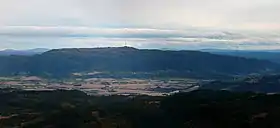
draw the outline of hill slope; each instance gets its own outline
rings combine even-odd
[[[203,85],[201,89],[223,90],[238,91],[249,91],[253,92],[270,93],[279,93],[280,91],[280,75],[268,75],[264,76],[253,76],[247,77],[243,79],[232,81],[216,81]]]
[[[0,61],[4,61],[7,65],[2,65],[1,74],[5,70],[7,74],[9,70],[14,71],[10,73],[23,72],[34,75],[40,75],[61,76],[68,75],[74,72],[95,71],[124,72],[161,72],[186,74],[190,76],[232,75],[244,75],[252,73],[261,73],[278,71],[279,65],[268,61],[264,61],[253,59],[247,59],[239,57],[224,56],[195,51],[173,51],[151,50],[141,50],[129,47],[121,47],[117,48],[95,48],[73,49],[58,49],[49,51],[42,54],[33,56],[26,59],[14,59],[0,58]],[[17,65],[17,69],[13,69],[13,65]]]
[[[213,50],[209,49],[204,49],[206,50],[202,50],[200,51],[207,52],[214,54],[223,55],[235,56],[247,58],[254,58],[262,60],[268,60],[276,63],[280,63],[280,54],[279,50],[270,50],[264,51],[266,50],[260,51],[252,51],[246,50],[248,51],[244,50],[239,51],[233,50],[228,50],[212,49]]]
[[[251,93],[232,93],[225,91],[209,91],[205,90],[176,94],[171,96],[163,97],[137,96],[96,96],[98,97],[90,96],[78,91],[64,91],[60,90],[54,91],[23,91],[11,89],[0,90],[0,96],[1,127],[6,128],[22,127],[25,128],[110,128],[280,128],[279,120],[280,116],[280,95],[270,95]]]
[[[6,56],[15,55],[19,55],[30,56],[43,53],[47,51],[49,51],[49,49],[39,48],[35,49],[25,50],[18,50],[8,49],[0,51],[0,56]]]

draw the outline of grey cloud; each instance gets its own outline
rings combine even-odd
[[[259,29],[254,26],[263,25],[262,29],[280,29],[280,25],[278,21],[280,21],[279,13],[280,3],[278,0],[215,0],[152,0],[23,0],[12,0],[6,1],[2,0],[0,3],[0,25],[44,25],[59,26],[67,24],[67,25],[88,26],[104,26],[117,25],[150,26],[160,27],[167,26],[171,28],[175,26],[184,27],[192,26],[199,27],[223,28],[240,29]],[[276,24],[271,26],[270,24]]]
[[[244,35],[235,33],[220,31],[214,31],[198,30],[200,29],[194,30],[188,30],[162,29],[140,28],[103,28],[81,27],[66,27],[58,26],[60,27],[53,26],[55,27],[41,26],[7,26],[5,27],[0,27],[0,36],[23,37],[105,37],[112,38],[116,37],[121,38],[168,38],[172,37],[183,38],[196,38],[219,39],[241,39],[246,38]]]
[[[0,48],[17,48],[40,47],[58,48],[63,47],[84,47],[107,46],[122,46],[125,39],[131,46],[147,48],[153,47],[194,48],[216,47],[219,48],[233,48],[239,45],[247,49],[254,48],[279,48],[280,36],[280,17],[278,16],[280,12],[280,0],[188,0],[0,0]]]
[[[129,45],[137,47],[149,47],[156,46],[161,47],[198,48],[211,47],[232,48],[237,46],[235,45],[240,45],[242,47],[247,47],[264,46],[262,47],[279,45],[280,39],[279,34],[273,33],[265,33],[229,31],[210,30],[200,29],[199,28],[195,29],[193,28],[188,30],[176,29],[162,29],[140,28],[100,28],[86,27],[82,27],[42,26],[7,26],[0,28],[0,40],[4,41],[9,42],[13,45],[17,45],[23,47],[25,47],[22,45],[35,46],[45,45],[49,47],[69,47],[73,46],[80,47],[109,46],[122,46],[124,41],[130,42]],[[2,45],[3,48],[6,45]],[[49,44],[43,43],[48,42]]]

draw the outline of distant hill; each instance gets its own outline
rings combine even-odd
[[[207,52],[220,55],[226,55],[242,57],[249,58],[254,58],[264,60],[268,60],[273,62],[280,63],[280,50],[254,50],[256,51],[250,50],[231,50],[215,49],[204,49],[199,51]]]
[[[228,81],[214,81],[207,84],[203,85],[201,89],[223,90],[238,91],[246,92],[249,91],[253,92],[270,93],[280,93],[280,75],[267,75],[265,76],[253,76],[247,77],[243,79]]]
[[[111,47],[109,48],[93,48],[55,49],[41,54],[28,57],[16,56],[4,57],[0,57],[0,73],[5,75],[10,74],[20,74],[45,75],[54,77],[63,76],[68,76],[73,73],[76,72],[104,71],[109,72],[147,72],[155,74],[159,76],[163,73],[165,77],[173,76],[182,77],[206,77],[240,75],[246,75],[252,73],[264,73],[279,72],[279,65],[268,61],[253,59],[249,59],[238,57],[227,56],[211,54],[210,53],[195,51],[168,51],[158,50],[138,49],[130,47]]]
[[[22,55],[29,56],[43,53],[47,51],[49,51],[49,49],[39,48],[35,48],[37,49],[23,50],[18,50],[8,49],[0,51],[0,56],[4,56],[17,55]]]

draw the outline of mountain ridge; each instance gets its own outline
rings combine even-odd
[[[17,55],[32,56],[32,55],[41,54],[50,50],[51,49],[41,48],[35,48],[35,49],[19,50],[11,49],[7,49],[0,51],[0,56],[4,56]]]
[[[262,73],[279,71],[279,65],[268,61],[253,59],[248,59],[240,57],[236,57],[220,55],[197,51],[189,51],[185,50],[179,51],[169,51],[150,49],[138,49],[131,47],[108,47],[106,48],[78,48],[56,49],[45,52],[44,53],[24,58],[19,56],[0,58],[0,61],[6,62],[0,65],[6,74],[11,74],[26,73],[32,75],[48,75],[57,77],[58,76],[68,76],[74,72],[97,71],[120,72],[153,72],[154,74],[165,72],[167,76],[174,74],[181,76],[194,76],[229,75],[244,75],[252,73]],[[1,68],[0,73],[1,75]]]
[[[240,57],[249,58],[253,58],[263,60],[268,60],[273,62],[280,63],[280,50],[234,50],[218,49],[205,49],[203,50],[199,50],[203,52],[208,52],[214,54],[220,55],[224,55]]]

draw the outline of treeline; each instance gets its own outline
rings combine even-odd
[[[88,96],[81,92],[77,91],[63,91],[41,92],[29,92],[13,90],[1,90],[0,97],[2,102],[0,103],[1,121],[0,127],[6,127],[45,128],[88,128],[92,127],[97,128],[153,128],[157,127],[168,128],[269,128],[267,127],[276,128],[280,127],[279,119],[280,117],[280,95],[271,95],[251,93],[233,93],[225,91],[215,91],[201,90],[188,93],[182,93],[167,97],[133,96],[99,96],[101,97]]]

